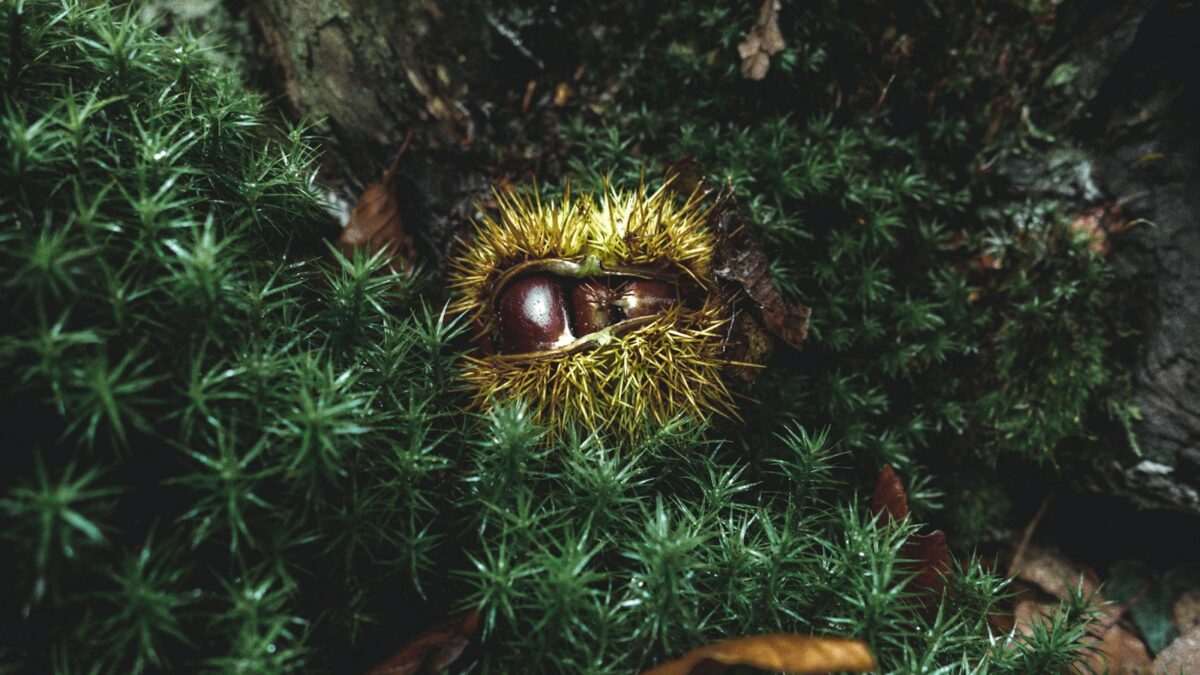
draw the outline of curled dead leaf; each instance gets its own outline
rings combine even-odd
[[[920,591],[919,597],[926,606],[932,606],[937,603],[946,587],[946,580],[952,569],[952,564],[947,540],[943,531],[936,530],[928,534],[915,534],[910,536],[901,549],[901,556],[909,561],[908,568],[916,574],[911,582],[913,588]],[[878,516],[886,514],[885,522],[903,519],[909,515],[907,494],[899,477],[890,465],[885,464],[880,472],[872,499],[871,511]]]
[[[439,672],[447,668],[457,660],[468,646],[480,623],[480,617],[477,612],[471,611],[455,617],[417,637],[388,659],[372,668],[366,675],[426,675]]]
[[[766,364],[774,348],[774,340],[759,323],[743,312],[739,312],[734,319],[729,334],[730,347],[726,353],[730,363],[725,371],[739,380],[748,384],[753,382],[759,375],[761,368],[760,364]]]
[[[801,349],[807,335],[811,308],[785,299],[779,290],[770,269],[770,261],[760,245],[737,219],[736,208],[730,208],[719,217],[718,230],[725,235],[718,249],[714,271],[718,278],[737,284],[758,307],[761,313],[764,327],[773,335],[795,349]],[[719,200],[729,202],[731,198]]]
[[[399,162],[412,139],[411,132],[402,144],[393,160],[379,180],[369,186],[363,191],[338,239],[337,246],[343,255],[350,256],[357,249],[362,248],[373,254],[383,250],[390,260],[389,265],[393,271],[402,271],[410,273],[415,269],[416,253],[413,239],[407,232],[400,208],[399,189],[397,174]]]
[[[1188,590],[1181,594],[1174,604],[1172,610],[1173,617],[1176,626],[1180,633],[1185,633],[1195,627],[1200,627],[1200,590]]]
[[[714,263],[714,272],[719,279],[732,283],[752,301],[761,319],[761,328],[749,325],[749,320],[743,313],[733,325],[732,342],[742,345],[740,353],[730,354],[732,360],[748,363],[764,363],[773,346],[765,343],[762,329],[796,349],[801,349],[807,334],[811,308],[785,299],[778,289],[770,268],[770,260],[742,221],[731,191],[725,190],[717,195],[709,220],[720,237]],[[707,194],[713,189],[707,179],[705,169],[689,154],[665,167],[666,187],[679,196],[686,198],[694,194]],[[734,375],[751,382],[755,376],[753,369],[742,369]]]
[[[697,648],[679,658],[645,671],[642,675],[684,675],[718,673],[731,666],[748,666],[764,670],[788,673],[822,673],[839,671],[864,672],[875,670],[875,660],[868,646],[860,640],[788,634],[769,634],[734,639]]]
[[[916,534],[911,536],[901,551],[902,556],[912,561],[913,568],[918,572],[912,582],[913,587],[922,591],[922,600],[930,605],[936,604],[946,586],[946,581],[951,569],[951,558],[945,533],[941,530],[936,530],[928,534]]]
[[[739,55],[742,59],[740,72],[743,78],[754,80],[762,80],[769,70],[770,57],[782,51],[786,46],[779,28],[778,15],[781,8],[781,0],[764,0],[760,8],[757,20],[744,39],[737,47]]]

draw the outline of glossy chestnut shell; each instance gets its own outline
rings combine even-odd
[[[632,320],[648,319],[681,302],[681,288],[667,281],[618,275],[592,276],[576,279],[543,271],[524,274],[510,280],[499,289],[496,307],[501,337],[500,349],[504,354],[515,355],[549,351],[569,346],[577,340]]]

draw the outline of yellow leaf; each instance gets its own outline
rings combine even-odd
[[[690,675],[697,672],[714,673],[723,671],[725,666],[749,666],[764,670],[798,674],[839,671],[867,672],[875,669],[875,660],[866,644],[859,640],[787,634],[769,634],[734,639],[697,648],[680,658],[660,665],[647,671],[642,675]]]

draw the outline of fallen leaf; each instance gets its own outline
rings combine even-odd
[[[808,330],[811,308],[798,303],[787,301],[779,291],[770,269],[770,262],[760,245],[737,219],[736,208],[730,208],[721,215],[718,230],[725,235],[718,250],[714,271],[718,278],[736,283],[758,306],[761,313],[764,326],[770,333],[795,349],[801,349]],[[732,203],[732,197],[723,197],[718,202]]]
[[[477,612],[472,611],[460,615],[426,632],[410,642],[403,648],[388,659],[372,668],[366,675],[425,675],[439,672],[447,668],[457,660],[469,644],[479,625],[480,617]]]
[[[744,312],[738,312],[733,322],[728,337],[730,345],[725,354],[728,361],[725,371],[739,380],[748,384],[756,380],[762,369],[762,364],[767,362],[774,348],[774,340],[759,323]]]
[[[1083,672],[1107,673],[1109,675],[1117,675],[1142,673],[1152,663],[1145,644],[1134,634],[1117,623],[1106,629],[1099,637],[1094,649],[1086,652],[1082,660],[1084,668],[1077,669]]]
[[[1107,214],[1105,207],[1097,207],[1085,211],[1077,215],[1068,225],[1068,229],[1080,243],[1087,243],[1089,249],[1094,253],[1102,257],[1107,255],[1111,247],[1104,224],[1104,220]]]
[[[1170,674],[1181,673],[1200,673],[1200,625],[1173,641],[1155,658],[1149,672]]]
[[[911,583],[914,588],[925,591],[921,597],[924,602],[931,605],[939,601],[946,586],[946,580],[952,568],[951,558],[945,533],[941,530],[936,530],[928,534],[913,534],[901,550],[901,556],[913,561],[917,574]]]
[[[786,300],[779,291],[770,269],[770,262],[757,240],[752,237],[742,221],[731,191],[726,190],[716,196],[710,219],[712,226],[721,235],[714,262],[714,271],[717,277],[735,284],[756,304],[762,319],[762,326],[772,335],[796,349],[801,349],[807,334],[811,309],[804,305]],[[667,188],[685,198],[712,190],[707,180],[704,168],[689,154],[665,167],[664,174]],[[746,344],[744,351],[765,352],[756,346]],[[741,359],[734,355],[736,360],[754,362],[752,355]],[[748,332],[753,338],[754,329],[747,328],[738,332]],[[748,372],[738,376],[745,378]]]
[[[939,529],[927,534],[915,534],[910,536],[901,549],[901,556],[910,561],[908,568],[916,574],[911,583],[913,588],[922,591],[918,596],[926,606],[933,606],[941,597],[946,585],[946,578],[953,567],[945,533]],[[907,496],[901,480],[889,464],[885,464],[880,472],[872,499],[871,511],[878,516],[886,515],[887,522],[903,519],[909,515]]]
[[[1151,660],[1144,644],[1135,634],[1120,624],[1115,622],[1107,626],[1102,625],[1082,640],[1090,647],[1082,652],[1079,659],[1070,672],[1097,673],[1108,673],[1112,675],[1142,673],[1150,664]],[[1031,599],[1023,599],[1015,604],[1013,615],[1015,631],[1021,635],[1030,635],[1038,624],[1050,625],[1060,608],[1057,603],[1048,603]]]
[[[885,464],[880,472],[872,499],[871,511],[876,514],[887,513],[892,520],[900,520],[906,517],[909,512],[906,492],[900,479],[893,469],[890,464]]]
[[[788,673],[823,673],[837,671],[865,672],[875,670],[875,660],[867,645],[859,640],[787,634],[769,634],[734,639],[698,648],[677,659],[645,671],[642,675],[683,675],[720,673],[730,666],[748,666],[764,670]]]
[[[747,34],[746,39],[737,46],[741,61],[741,74],[743,78],[754,80],[763,80],[769,69],[771,56],[783,50],[786,46],[779,28],[778,15],[781,8],[780,0],[763,0],[756,22]]]
[[[412,237],[407,233],[400,209],[399,190],[397,175],[400,160],[413,137],[410,131],[391,163],[379,180],[366,188],[360,196],[348,220],[339,237],[337,244],[343,255],[350,256],[356,249],[363,248],[372,254],[383,250],[390,259],[389,265],[393,271],[403,271],[410,273],[415,269],[416,252]]]
[[[1094,608],[1100,613],[1084,641],[1090,647],[1081,654],[1074,670],[1081,672],[1104,672],[1116,675],[1124,673],[1143,673],[1151,662],[1149,652],[1143,640],[1126,626],[1122,618],[1128,609],[1126,605],[1106,602],[1104,596],[1097,591],[1100,585],[1098,576],[1091,570],[1071,562],[1055,552],[1033,545],[1026,545],[1021,558],[1013,568],[1015,577],[1055,599],[1051,601],[1029,597],[1018,601],[1014,608],[1014,625],[1017,632],[1024,635],[1031,635],[1037,623],[1047,623],[1059,609],[1059,601],[1067,598],[1073,588],[1080,587],[1085,594],[1092,595]],[[1034,591],[1024,591],[1025,595],[1032,596]]]
[[[1068,598],[1072,589],[1079,587],[1086,596],[1095,593],[1099,585],[1099,579],[1093,571],[1077,566],[1062,556],[1049,550],[1030,544],[1025,550],[1020,564],[1011,571],[1016,577],[1033,585],[1057,599],[1062,600]]]

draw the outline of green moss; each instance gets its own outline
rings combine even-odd
[[[720,182],[728,182],[773,257],[773,272],[785,293],[815,307],[804,357],[780,360],[753,395],[764,402],[762,421],[799,418],[811,426],[828,426],[868,464],[946,463],[939,455],[989,458],[1009,453],[1050,461],[1063,442],[1088,436],[1087,418],[1094,412],[1121,408],[1127,375],[1111,355],[1118,324],[1105,299],[1112,296],[1107,262],[1067,227],[1074,216],[1055,202],[1028,204],[992,174],[1009,159],[1026,154],[1063,153],[1053,139],[1079,111],[1043,110],[1034,98],[1044,76],[1037,56],[1049,49],[1050,31],[1037,21],[1038,3],[962,4],[953,9],[924,6],[898,11],[868,1],[784,7],[779,18],[788,49],[774,57],[766,80],[751,83],[739,75],[735,48],[756,16],[737,3],[665,12],[654,22],[608,19],[616,28],[584,55],[601,63],[589,69],[591,87],[617,93],[602,109],[571,116],[561,129],[573,143],[569,171],[593,183],[607,174],[620,183],[636,181],[641,172],[691,154]]]
[[[463,413],[455,383],[457,324],[421,301],[421,280],[382,273],[383,259],[339,256],[321,244],[327,229],[312,181],[316,153],[302,132],[267,123],[262,102],[221,72],[189,38],[162,39],[117,9],[85,2],[9,1],[0,10],[0,272],[7,293],[0,311],[0,381],[7,470],[0,477],[4,579],[1,658],[16,669],[55,672],[362,672],[435,620],[458,607],[476,607],[484,617],[483,671],[631,672],[705,641],[767,629],[857,635],[871,643],[886,670],[985,669],[1029,673],[1030,664],[1061,664],[1074,656],[1088,618],[1079,603],[1013,647],[990,641],[985,619],[1002,600],[1004,583],[968,560],[953,580],[942,611],[926,615],[899,553],[915,523],[877,524],[846,494],[830,438],[899,458],[929,436],[977,424],[972,401],[939,368],[954,359],[979,359],[977,335],[1003,313],[977,316],[969,304],[970,282],[948,260],[967,263],[944,224],[946,215],[962,216],[965,188],[924,160],[921,145],[856,116],[851,125],[828,112],[748,122],[724,98],[676,97],[688,114],[646,91],[650,111],[571,131],[591,163],[621,169],[621,154],[645,160],[693,149],[720,174],[738,177],[740,195],[775,250],[787,293],[812,300],[823,316],[814,328],[816,362],[806,379],[794,367],[774,367],[763,382],[764,415],[838,423],[834,435],[809,435],[793,422],[724,441],[687,419],[650,432],[635,446],[611,446],[584,433],[549,449],[518,403],[501,406],[485,419]],[[745,24],[730,10],[664,15],[666,63],[689,97],[736,66],[722,57]],[[777,59],[781,70],[818,73],[833,52],[791,26],[798,47]],[[1011,288],[1011,307],[1043,301],[1038,281]],[[810,15],[815,35],[847,28],[834,11]],[[936,495],[926,486],[912,491],[927,513]],[[668,114],[683,122],[680,134],[663,134]]]

